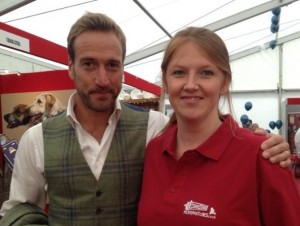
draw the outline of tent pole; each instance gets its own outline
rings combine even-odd
[[[279,71],[278,88],[278,116],[281,121],[284,122],[283,118],[282,117],[282,109],[281,111],[282,103],[282,91],[283,75],[282,77],[283,71],[283,44],[281,44],[277,47],[279,47]],[[282,135],[282,126],[279,130],[279,134]]]

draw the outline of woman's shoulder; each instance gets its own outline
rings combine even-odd
[[[266,137],[268,136],[257,134],[256,134],[250,130],[242,127],[235,121],[231,115],[227,115],[223,118],[225,118],[225,124],[228,126],[224,127],[228,130],[230,130],[234,141],[236,141],[237,143],[248,144],[246,145],[253,144],[261,143],[268,138]]]
[[[248,146],[250,144],[260,144],[266,140],[268,136],[260,134],[256,134],[253,132],[249,130],[244,128],[238,127],[235,132],[235,136],[234,136],[236,140],[242,142],[242,143],[247,142]]]

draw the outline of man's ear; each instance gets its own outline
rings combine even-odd
[[[69,76],[73,81],[74,77],[74,67],[72,62],[70,60],[68,66],[68,72]]]

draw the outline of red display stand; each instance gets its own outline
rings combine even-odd
[[[288,142],[290,146],[290,149],[292,153],[296,153],[295,143],[294,140],[295,134],[300,127],[300,98],[288,98],[283,102],[282,107],[282,114],[285,119],[285,123],[283,123],[283,135]]]

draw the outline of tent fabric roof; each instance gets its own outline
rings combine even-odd
[[[300,31],[300,2],[295,0],[275,0],[271,1],[261,0],[244,1],[240,0],[212,0],[208,1],[188,0],[94,0],[63,0],[59,1],[39,0],[30,3],[1,16],[0,21],[66,47],[66,39],[69,29],[76,19],[87,11],[104,13],[111,17],[121,26],[127,38],[127,53],[125,70],[150,82],[155,82],[159,79],[160,73],[159,67],[162,56],[161,52],[165,44],[175,32],[187,26],[205,26],[217,32],[225,42],[230,53],[235,56],[239,53],[255,47],[268,47],[268,43],[275,39],[283,40],[283,37],[294,34]],[[270,30],[272,14],[271,9],[281,5],[280,23],[279,32],[274,35]]]

